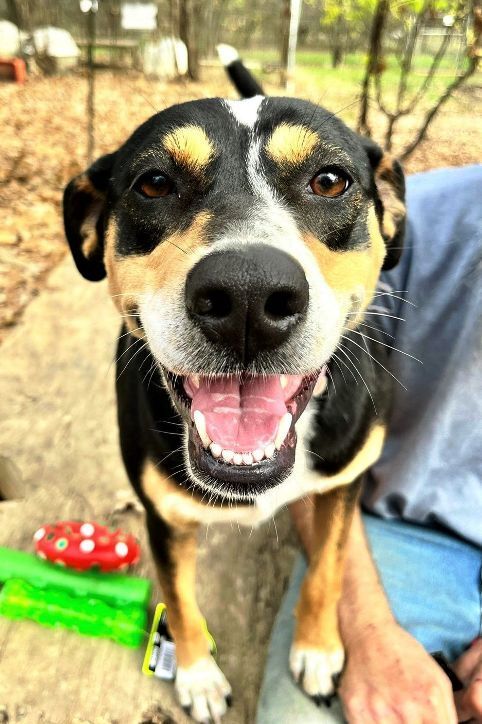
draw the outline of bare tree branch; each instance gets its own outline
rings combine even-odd
[[[389,0],[378,0],[370,32],[370,41],[369,50],[365,74],[363,82],[360,103],[360,110],[358,122],[358,131],[371,138],[371,130],[368,123],[368,113],[370,85],[372,76],[379,74],[381,67],[382,39],[385,25],[389,10]]]
[[[408,158],[425,137],[429,126],[442,107],[459,87],[460,87],[474,74],[478,67],[480,58],[480,49],[482,37],[482,6],[479,0],[472,0],[469,13],[473,16],[473,25],[474,35],[472,44],[468,49],[468,65],[465,72],[455,78],[447,87],[434,106],[428,111],[420,128],[412,142],[407,145],[400,156],[402,161]]]
[[[441,61],[443,58],[453,34],[455,23],[444,36],[435,56],[433,58],[428,72],[424,80],[419,89],[412,99],[408,106],[404,110],[404,114],[409,114],[413,112],[418,104],[429,88]]]
[[[425,137],[429,126],[442,107],[453,94],[476,70],[478,66],[478,59],[476,55],[469,59],[469,64],[465,72],[459,76],[450,84],[434,106],[430,109],[426,115],[422,125],[413,141],[407,145],[400,156],[400,160],[406,160]]]

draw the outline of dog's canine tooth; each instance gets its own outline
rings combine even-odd
[[[244,453],[242,456],[243,463],[246,465],[250,465],[253,464],[253,455],[250,453]]]
[[[222,450],[222,457],[224,461],[228,463],[232,462],[234,456],[234,452],[229,450]]]
[[[222,447],[218,444],[214,442],[212,442],[209,448],[211,453],[214,458],[218,458],[221,456],[222,452]]]
[[[197,389],[199,389],[200,385],[200,380],[199,375],[195,374],[191,375],[190,375],[189,379],[193,386]]]
[[[238,465],[244,464],[243,463],[243,455],[239,453],[235,453],[233,459],[233,464]]]
[[[280,420],[276,437],[274,443],[275,448],[278,450],[280,449],[288,433],[291,426],[292,420],[292,416],[288,411]]]
[[[202,442],[205,448],[208,448],[212,442],[207,433],[206,427],[206,423],[205,418],[202,412],[198,410],[196,410],[193,415],[194,421],[196,427]]]
[[[273,457],[276,448],[274,443],[271,443],[265,448],[264,453],[266,458],[270,458]]]
[[[282,374],[281,376],[280,374],[280,380],[281,388],[284,389],[285,389],[288,383],[288,379],[287,376]]]
[[[255,462],[260,462],[264,457],[264,450],[259,448],[255,450],[254,450],[252,454],[253,458]]]
[[[315,385],[313,392],[313,396],[317,397],[323,393],[326,387],[327,381],[325,374],[322,372],[319,376]]]

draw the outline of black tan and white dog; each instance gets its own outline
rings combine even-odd
[[[83,276],[94,282],[107,276],[111,295],[124,321],[118,343],[117,390],[121,448],[128,475],[146,510],[147,526],[177,649],[176,688],[180,702],[198,722],[222,717],[231,692],[229,684],[211,656],[195,594],[196,541],[199,524],[232,520],[251,526],[270,518],[282,505],[315,493],[315,549],[296,610],[297,624],[290,658],[291,670],[309,696],[329,695],[333,689],[332,677],[343,668],[343,649],[337,626],[337,606],[341,591],[344,547],[363,472],[377,460],[383,444],[389,387],[383,346],[374,327],[363,339],[358,329],[373,297],[380,271],[394,266],[400,255],[404,223],[404,181],[400,166],[385,156],[376,144],[353,133],[334,115],[308,101],[253,95],[260,88],[236,59],[228,69],[245,100],[206,99],[177,105],[152,116],[115,152],[102,157],[66,187],[64,198],[65,230],[76,265]],[[156,432],[167,427],[178,434]]]

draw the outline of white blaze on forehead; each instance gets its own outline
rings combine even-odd
[[[265,100],[264,96],[258,95],[248,99],[234,100],[225,100],[224,102],[227,108],[238,122],[238,123],[252,129],[258,117],[258,112],[262,102]]]
[[[247,170],[249,183],[253,192],[268,206],[272,208],[275,213],[275,208],[278,201],[276,192],[269,184],[261,169],[260,149],[261,149],[261,139],[258,135],[254,133],[254,126],[258,118],[261,105],[266,97],[258,95],[248,99],[236,100],[227,100],[223,101],[230,112],[239,123],[250,130],[249,144],[245,162]]]

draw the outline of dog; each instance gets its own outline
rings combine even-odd
[[[378,458],[382,448],[390,398],[390,379],[384,346],[373,323],[364,337],[360,331],[381,270],[395,266],[401,253],[405,225],[404,176],[400,165],[370,140],[355,134],[335,115],[309,101],[266,96],[235,54],[225,64],[243,99],[233,101],[216,98],[183,103],[161,111],[142,124],[118,150],[103,156],[68,184],[64,193],[64,228],[77,269],[87,280],[98,281],[107,276],[110,294],[123,319],[117,349],[117,401],[122,457],[130,480],[144,506],[150,543],[168,610],[178,663],[175,685],[179,701],[196,721],[219,720],[225,712],[232,689],[211,655],[194,589],[198,525],[218,521],[234,521],[251,526],[270,518],[282,505],[314,493],[314,524],[315,548],[300,594],[289,666],[308,695],[319,698],[333,693],[333,677],[342,670],[344,654],[337,623],[345,545],[363,474]]]

